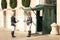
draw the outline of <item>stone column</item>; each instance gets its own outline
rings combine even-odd
[[[10,5],[10,0],[6,0],[7,2],[7,9],[11,8]]]
[[[57,0],[57,24],[60,25],[60,0],[59,1]]]
[[[45,4],[45,0],[36,0],[36,5],[41,4]]]
[[[60,30],[57,30],[58,26],[56,23],[52,23],[51,26],[52,30],[51,30],[50,34],[58,34],[59,32],[58,31]]]
[[[0,10],[1,8],[1,0],[0,1]]]
[[[22,6],[22,0],[17,0],[17,8],[23,7]]]

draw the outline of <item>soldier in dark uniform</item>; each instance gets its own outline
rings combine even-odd
[[[31,37],[31,32],[32,20],[31,14],[30,11],[27,15],[27,20],[28,32],[28,36],[26,37]]]
[[[11,33],[12,37],[16,37],[14,34],[15,29],[16,27],[15,23],[17,23],[15,18],[15,14],[13,14],[13,16],[11,18],[11,23],[12,29]]]

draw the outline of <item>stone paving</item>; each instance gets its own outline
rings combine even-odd
[[[39,35],[35,34],[30,37],[26,37],[27,35],[27,33],[18,31],[15,32],[16,38],[12,38],[10,34],[10,31],[5,29],[1,29],[0,27],[0,40],[60,40],[60,35]]]

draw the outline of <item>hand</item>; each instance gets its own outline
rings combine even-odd
[[[16,21],[19,22],[19,20]]]
[[[25,22],[26,22],[26,20],[22,21]]]
[[[26,20],[22,21],[25,22],[25,21]]]

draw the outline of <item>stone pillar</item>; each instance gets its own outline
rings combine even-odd
[[[10,0],[6,0],[7,2],[7,9],[11,8],[10,5]]]
[[[60,0],[59,1],[57,0],[57,24],[60,25]]]
[[[1,0],[0,1],[0,10],[1,8]]]
[[[41,4],[45,4],[45,0],[36,0],[36,5]]]
[[[60,0],[57,0],[57,23],[60,27]],[[60,31],[60,28],[59,29]]]
[[[51,26],[52,30],[51,30],[50,34],[58,34],[58,32],[57,27],[58,27],[56,23],[52,23]]]
[[[23,7],[22,6],[22,0],[17,0],[17,8]]]

